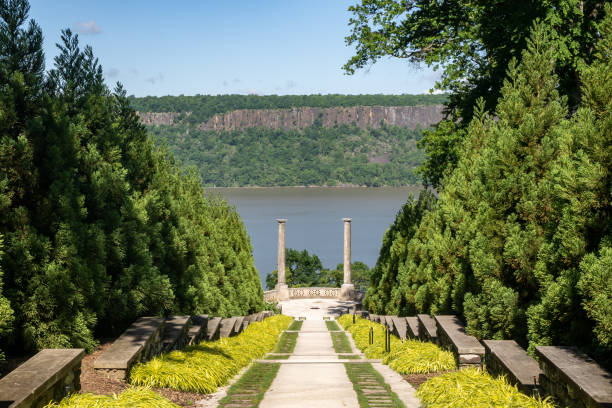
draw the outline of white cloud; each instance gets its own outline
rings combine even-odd
[[[85,35],[89,35],[100,34],[102,31],[100,27],[96,24],[94,20],[90,20],[92,21],[81,22],[77,22],[74,26],[75,31],[76,31],[80,34]]]

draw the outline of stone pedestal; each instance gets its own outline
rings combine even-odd
[[[289,289],[287,284],[283,283],[278,283],[275,287],[276,292],[277,290],[277,297],[279,301],[288,300],[289,300]]]
[[[346,284],[346,283],[341,286],[340,291],[340,298],[341,300],[350,301],[354,300],[355,294],[355,289],[353,284]]]

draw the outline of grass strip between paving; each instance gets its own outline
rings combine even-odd
[[[300,331],[302,327],[304,321],[300,320],[294,320],[288,328],[287,330],[292,331]]]
[[[330,333],[332,339],[334,351],[337,353],[352,353],[353,351],[349,341],[344,331],[334,331]]]
[[[342,359],[357,360],[362,358],[358,355],[339,355],[338,358],[340,359]]]
[[[279,340],[274,349],[273,353],[293,353],[297,341],[298,333],[294,332],[283,332]]]
[[[229,389],[226,396],[220,400],[218,407],[223,408],[227,406],[234,406],[239,405],[242,407],[257,407],[263,398],[265,393],[272,383],[278,372],[281,364],[270,364],[254,363],[237,382],[232,385]]]
[[[354,390],[357,394],[358,401],[360,408],[366,408],[382,406],[397,408],[406,408],[405,406],[395,393],[391,390],[390,386],[384,382],[384,378],[373,367],[370,363],[346,363],[344,365],[348,376],[353,385]]]
[[[325,321],[325,323],[327,327],[328,330],[332,331],[336,331],[341,330],[336,321]]]

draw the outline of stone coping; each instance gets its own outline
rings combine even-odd
[[[243,328],[243,326],[242,326],[245,319],[245,316],[236,316],[235,319],[236,319],[234,325],[233,330],[231,335],[236,335],[242,332]]]
[[[429,340],[433,342],[437,342],[437,329],[435,320],[429,315],[425,314],[418,314],[417,316],[419,324],[419,337],[423,340]]]
[[[70,375],[76,368],[80,370],[80,365],[85,353],[85,349],[44,349],[15,369],[0,380],[0,406],[13,407],[28,406],[63,378]]]
[[[604,407],[612,407],[612,373],[607,372],[592,359],[585,354],[579,351],[576,347],[558,346],[536,346],[536,355],[544,362],[557,369],[557,373],[561,378],[561,380],[574,386],[594,403]]]
[[[208,319],[209,319],[208,315],[196,315],[191,318],[192,322],[192,326],[189,329],[188,335],[189,337],[189,344],[197,344],[200,340],[206,336],[206,331],[208,323]]]
[[[127,370],[138,356],[139,352],[150,342],[156,332],[163,329],[164,325],[164,318],[158,317],[141,317],[134,323],[101,355],[94,361],[94,368],[99,369],[118,369]]]
[[[536,387],[535,383],[539,376],[542,372],[536,360],[527,354],[528,353],[513,340],[483,340],[486,352],[487,370],[497,375],[507,375],[508,380],[519,387],[523,392],[532,393]]]
[[[394,316],[390,318],[392,318],[394,327],[394,332],[400,339],[405,340],[407,337],[407,323],[405,318],[401,317],[394,317]]]
[[[211,341],[211,340],[215,340],[219,338],[220,326],[222,319],[223,318],[217,317],[211,317],[213,318],[209,318],[206,330],[206,340]]]
[[[170,316],[166,318],[165,325],[164,333],[162,339],[162,343],[165,347],[170,346],[177,342],[181,336],[187,331],[186,326],[188,327],[191,323],[191,316]]]
[[[233,335],[234,328],[237,317],[231,317],[229,318],[222,318],[220,324],[220,337],[229,337]]]
[[[415,316],[408,316],[410,317],[405,317],[405,318],[407,325],[407,336],[411,338],[418,338],[419,336],[419,322],[417,317]]]
[[[446,335],[451,342],[453,347],[458,354],[474,354],[485,355],[485,347],[474,337],[466,334],[464,326],[458,317],[454,315],[436,315],[434,318],[437,324],[438,336],[442,333]]]
[[[389,316],[385,315],[387,316],[382,316],[383,320],[384,318],[383,324],[385,324],[390,331],[393,332],[394,330],[394,325],[393,316]]]

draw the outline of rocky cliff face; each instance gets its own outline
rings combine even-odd
[[[198,125],[199,130],[240,130],[252,127],[261,127],[271,129],[301,129],[312,126],[318,119],[324,128],[344,124],[349,125],[353,123],[362,128],[378,128],[383,124],[408,128],[414,128],[418,125],[422,127],[428,127],[439,122],[443,117],[442,113],[443,105],[432,105],[430,106],[397,106],[393,107],[377,106],[365,106],[322,108],[306,107],[291,109],[242,109],[214,116],[207,121]],[[178,113],[170,112],[162,112],[160,113],[139,113],[144,124],[151,125],[172,125]]]

